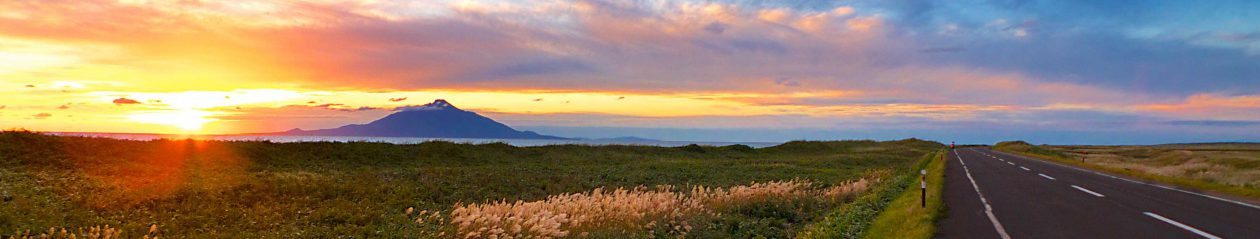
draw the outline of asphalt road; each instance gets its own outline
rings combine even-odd
[[[952,151],[948,156],[944,197],[948,212],[946,217],[938,222],[938,238],[1206,238],[1260,238],[1260,205],[1109,175],[1085,169],[979,148],[966,148]]]

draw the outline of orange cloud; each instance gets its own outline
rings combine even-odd
[[[126,104],[140,104],[142,103],[136,100],[125,98],[117,98],[112,101],[112,103],[121,105]]]
[[[1229,120],[1253,120],[1260,119],[1260,96],[1256,95],[1228,96],[1213,94],[1197,94],[1186,98],[1181,102],[1173,103],[1151,104],[1139,105],[1137,109],[1159,112],[1173,116],[1188,118]]]
[[[882,18],[878,16],[868,16],[866,17],[858,17],[849,20],[845,22],[849,29],[860,31],[867,31],[880,26],[883,24]]]

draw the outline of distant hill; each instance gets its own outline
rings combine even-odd
[[[322,136],[360,136],[383,137],[414,137],[437,138],[487,138],[510,139],[569,139],[567,138],[544,135],[529,131],[518,131],[508,126],[473,112],[459,109],[443,99],[438,99],[433,102],[422,106],[406,107],[400,111],[366,124],[353,124],[331,129],[307,130],[295,129],[288,131],[269,134],[274,135]]]

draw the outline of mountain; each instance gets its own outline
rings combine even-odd
[[[561,137],[543,135],[528,131],[518,131],[508,126],[473,112],[459,109],[443,99],[438,99],[431,103],[420,106],[405,107],[400,111],[366,124],[353,124],[331,129],[307,130],[295,129],[275,134],[282,135],[319,136],[358,136],[391,137],[457,138],[533,139],[568,139]]]

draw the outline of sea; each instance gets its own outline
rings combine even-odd
[[[563,140],[539,139],[484,139],[462,138],[431,138],[409,137],[370,137],[348,136],[290,136],[268,135],[191,135],[157,134],[107,133],[51,132],[46,132],[51,135],[70,136],[94,137],[144,141],[162,139],[168,139],[181,140],[185,139],[231,141],[259,141],[282,142],[374,142],[398,144],[417,144],[432,141],[444,141],[458,143],[483,144],[494,143],[504,143],[519,147],[557,145],[633,145],[674,147],[692,144],[711,146],[724,146],[740,144],[756,148],[768,147],[780,144],[783,142],[727,142],[693,141],[636,140],[604,139],[585,139]]]

